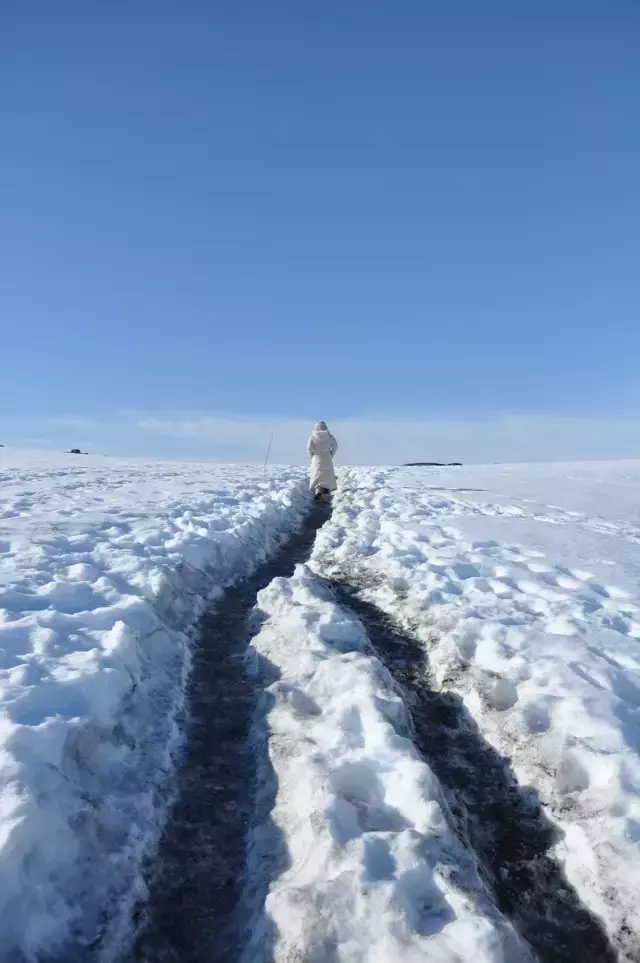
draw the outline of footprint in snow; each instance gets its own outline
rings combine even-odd
[[[551,723],[549,711],[545,705],[539,702],[533,702],[523,707],[522,712],[523,718],[528,730],[531,734],[541,734],[549,730]]]
[[[476,675],[479,693],[487,706],[497,711],[504,711],[511,708],[518,702],[519,696],[517,686],[504,677],[486,671],[478,670]]]
[[[589,788],[590,782],[590,776],[588,771],[575,754],[570,751],[566,751],[562,758],[556,774],[556,789],[562,795],[570,795],[576,793],[582,792]]]

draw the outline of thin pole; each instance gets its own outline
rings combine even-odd
[[[275,432],[272,432],[269,443],[265,459],[264,466],[264,472],[266,475],[266,469],[272,444],[274,437]]]

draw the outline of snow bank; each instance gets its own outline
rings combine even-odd
[[[255,725],[264,761],[258,803],[262,820],[250,836],[248,884],[253,886],[249,945],[244,953],[246,962],[332,959],[357,963],[387,963],[391,961],[524,961],[530,957],[483,890],[473,860],[449,829],[438,781],[411,744],[408,715],[387,671],[371,653],[362,626],[337,606],[327,588],[302,565],[291,579],[277,579],[259,595],[259,607],[268,618],[253,641],[255,668],[268,685]]]
[[[166,800],[167,778],[177,737],[176,718],[182,706],[189,661],[189,631],[207,599],[255,567],[298,524],[308,504],[304,475],[300,470],[272,469],[267,476],[254,467],[152,463],[8,452],[1,457],[0,487],[0,959],[37,960],[44,945],[53,958],[76,959],[87,945],[100,945],[111,910],[140,896],[139,863],[156,836]]]
[[[311,565],[321,573],[338,574],[365,588],[362,594],[426,643],[434,684],[458,692],[489,741],[510,761],[522,785],[533,784],[564,835],[555,851],[584,902],[603,919],[625,959],[638,959],[640,924],[640,691],[640,463],[614,465],[528,466],[434,470],[352,470],[344,473],[332,521],[319,535]]]

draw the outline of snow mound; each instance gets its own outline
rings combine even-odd
[[[640,913],[636,894],[640,891],[640,579],[640,463],[563,465],[427,470],[351,470],[344,473],[331,522],[319,534],[311,564],[320,574],[334,574],[361,587],[363,596],[424,642],[434,684],[459,694],[488,741],[509,759],[522,785],[534,785],[562,834],[555,852],[584,903],[603,919],[624,959],[639,958]]]
[[[155,841],[164,812],[190,660],[189,632],[207,600],[255,567],[298,525],[308,505],[304,475],[300,470],[274,469],[267,475],[252,467],[123,462],[104,458],[82,460],[8,453],[0,477],[0,959],[40,960],[44,946],[50,959],[79,960],[85,947],[100,947],[108,927],[111,938],[116,904],[125,919],[128,906],[143,893],[139,864]]]
[[[372,655],[362,626],[336,604],[329,590],[303,565],[291,579],[277,579],[258,596],[259,607],[268,618],[252,642],[254,669],[267,687],[256,718],[255,736],[263,762],[258,777],[258,823],[250,836],[248,886],[253,887],[246,963],[330,958],[359,963],[424,960],[524,961],[530,957],[483,889],[473,859],[451,831],[439,784],[412,744],[406,710],[385,667]]]

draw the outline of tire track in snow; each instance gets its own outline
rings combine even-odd
[[[165,828],[154,864],[150,871],[148,903],[138,911],[136,941],[126,963],[223,963],[233,963],[241,953],[241,907],[247,830],[251,819],[254,796],[255,755],[248,739],[254,713],[256,696],[255,681],[247,675],[244,661],[250,630],[247,621],[256,603],[256,594],[275,578],[291,575],[296,565],[308,559],[318,528],[330,518],[330,505],[313,505],[300,530],[248,579],[227,590],[223,598],[203,617],[200,641],[194,654],[189,696],[190,715],[185,752],[177,776],[179,783],[178,797]]]
[[[403,689],[414,727],[414,742],[444,788],[456,831],[464,844],[476,854],[481,872],[502,911],[532,947],[542,963],[614,963],[618,958],[601,923],[582,903],[551,851],[559,832],[544,814],[535,789],[519,786],[507,762],[485,740],[456,694],[433,690],[428,681],[428,658],[422,642],[399,630],[383,611],[361,597],[358,586],[335,578],[326,578],[338,602],[360,620],[376,653]]]

